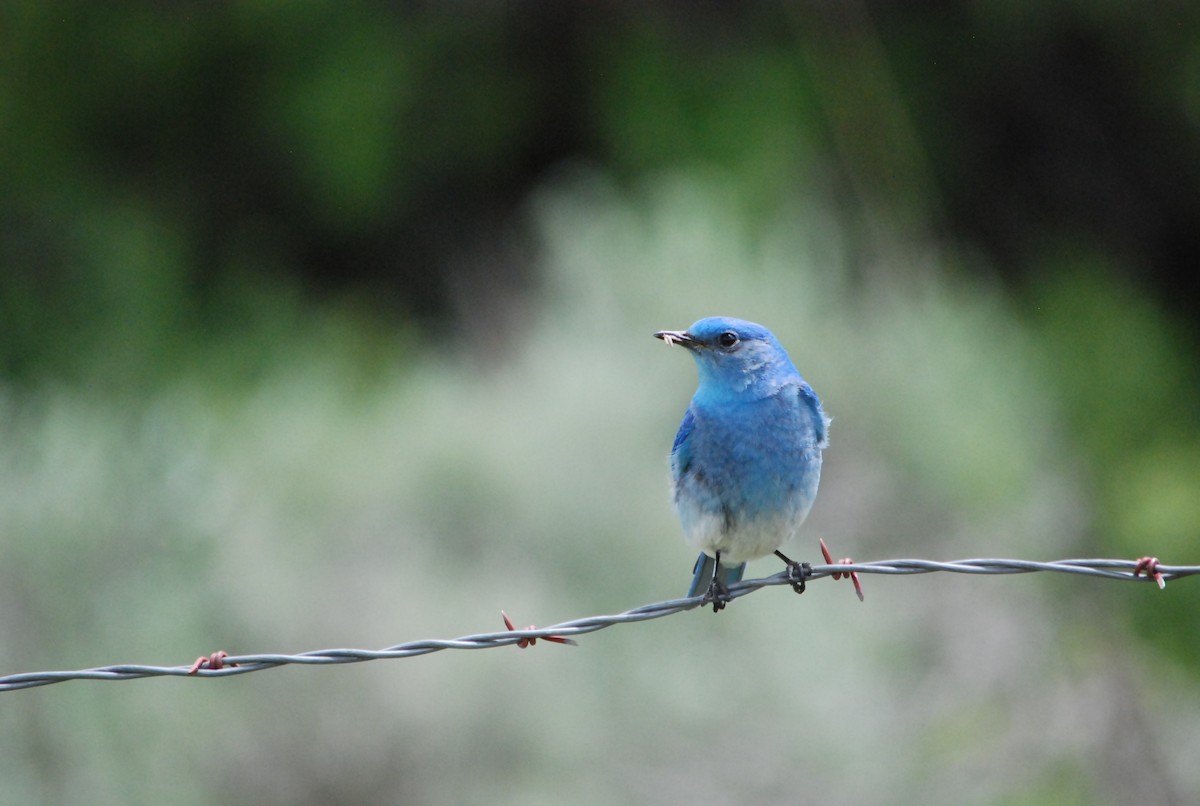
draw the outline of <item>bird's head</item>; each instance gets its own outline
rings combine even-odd
[[[696,361],[699,373],[698,396],[716,399],[731,397],[740,398],[755,398],[770,395],[785,383],[799,380],[800,376],[783,348],[773,334],[763,326],[743,320],[726,317],[711,317],[697,321],[684,331],[661,331],[653,334],[669,345],[675,344],[687,348]]]

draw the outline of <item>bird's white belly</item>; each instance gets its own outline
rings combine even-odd
[[[697,509],[689,513],[680,512],[685,525],[685,537],[689,545],[713,557],[719,550],[722,563],[728,565],[737,564],[765,556],[775,551],[794,535],[803,518],[793,514],[765,516],[744,520],[731,529],[727,529],[725,518],[720,514]]]

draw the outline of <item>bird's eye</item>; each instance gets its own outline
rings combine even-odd
[[[738,343],[739,339],[736,333],[732,331],[728,331],[721,333],[718,337],[718,342],[720,346],[727,349],[733,347]]]

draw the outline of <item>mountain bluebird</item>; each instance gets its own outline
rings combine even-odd
[[[700,551],[688,597],[706,589],[704,601],[720,611],[730,599],[727,586],[742,579],[746,562],[773,553],[788,564],[788,574],[797,592],[803,592],[806,568],[778,551],[805,520],[816,496],[829,423],[818,398],[799,373],[774,335],[763,326],[734,318],[714,317],[699,320],[686,331],[663,331],[653,334],[669,345],[682,345],[691,353],[698,367],[699,384],[678,430],[670,456],[673,498],[687,542]]]

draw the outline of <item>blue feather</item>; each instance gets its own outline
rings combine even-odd
[[[670,452],[673,498],[687,541],[702,552],[694,570],[689,596],[706,589],[718,600],[722,586],[741,580],[746,562],[777,551],[803,523],[817,495],[823,449],[827,446],[829,421],[814,390],[807,384],[773,334],[761,325],[725,317],[702,318],[686,331],[665,331],[655,334],[668,343],[684,346],[696,361],[700,381],[682,420]]]

